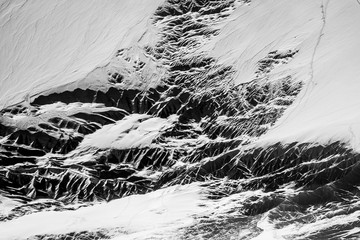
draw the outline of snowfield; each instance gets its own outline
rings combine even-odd
[[[112,239],[133,239],[146,238],[150,235],[161,236],[164,238],[175,236],[177,230],[191,224],[193,220],[191,215],[202,213],[206,210],[200,207],[201,197],[201,191],[200,186],[193,185],[182,187],[177,186],[150,193],[145,197],[141,195],[135,195],[112,201],[108,203],[96,204],[91,207],[84,207],[72,211],[54,212],[50,211],[28,215],[10,222],[0,223],[1,234],[0,239],[25,239],[34,235],[61,234],[86,230],[92,232],[101,229],[107,229],[115,235],[120,235]]]
[[[105,66],[118,49],[125,47],[136,46],[136,43],[150,31],[149,26],[150,16],[164,0],[147,1],[145,0],[125,1],[120,2],[112,0],[102,2],[96,1],[49,1],[45,3],[40,0],[33,1],[19,0],[2,0],[0,4],[1,37],[0,44],[1,85],[0,94],[0,106],[5,106],[17,103],[45,90],[84,79],[96,69]],[[100,79],[95,80],[104,80],[103,73],[98,73]]]
[[[263,137],[266,142],[284,141],[286,142],[301,141],[305,142],[316,141],[323,143],[339,140],[351,142],[352,146],[358,150],[360,133],[359,124],[359,115],[356,110],[360,104],[358,95],[360,70],[360,63],[357,57],[360,53],[360,48],[358,42],[360,38],[360,30],[359,26],[360,18],[360,4],[356,1],[341,1],[331,0],[317,1],[307,0],[295,3],[287,0],[266,0],[262,1],[253,1],[248,6],[240,7],[234,11],[229,18],[229,22],[224,24],[219,35],[199,50],[208,52],[217,58],[219,62],[235,66],[237,70],[235,81],[238,84],[254,80],[258,62],[270,52],[276,50],[280,51],[299,50],[295,58],[287,64],[276,67],[270,74],[270,79],[275,79],[291,75],[296,80],[305,82],[306,85],[293,105],[289,108],[271,131]]]
[[[0,239],[234,239],[360,239],[360,96],[360,3],[356,0],[183,0],[86,0],[0,0]]]

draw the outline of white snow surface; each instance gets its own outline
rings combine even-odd
[[[300,50],[291,61],[272,70],[269,75],[270,80],[290,76],[295,80],[304,82],[304,88],[293,104],[270,131],[256,143],[262,145],[280,141],[289,142],[306,142],[313,141],[324,142],[340,140],[349,142],[355,149],[360,150],[360,16],[360,4],[355,0],[254,0],[249,4],[244,4],[234,11],[222,28],[219,34],[200,49],[217,58],[220,63],[234,66],[237,70],[236,83],[240,84],[254,79],[258,61],[272,51]],[[117,49],[135,45],[147,30],[151,15],[164,0],[90,0],[86,1],[68,0],[50,1],[0,0],[0,108],[18,102],[44,90],[83,79],[95,69],[107,65]],[[30,237],[35,234],[54,234],[82,230],[94,230],[101,228],[122,230],[119,239],[134,237],[173,232],[179,228],[194,223],[191,215],[203,211],[199,206],[200,191],[196,184],[182,187],[177,186],[144,195],[137,195],[72,211],[35,213],[6,222],[0,222],[0,239],[13,239]],[[149,141],[154,138],[156,133],[171,123],[167,120],[156,122],[142,122],[133,129],[134,119],[125,119],[116,124],[110,125],[87,137],[82,144],[101,148],[120,146],[115,135],[131,129],[128,144],[132,144],[133,136],[140,136],[135,131],[149,131]],[[269,239],[265,234],[272,234],[273,229],[267,227],[265,217],[263,227],[266,231],[258,238]],[[359,218],[359,212],[355,212],[346,219]],[[319,222],[311,226],[313,230],[326,223]],[[96,138],[106,133],[106,140]]]
[[[258,62],[272,51],[300,50],[289,63],[278,66],[270,72],[269,79],[277,79],[290,76],[296,81],[302,81],[305,85],[300,95],[272,130],[259,141],[260,145],[278,141],[290,142],[295,141],[304,142],[313,141],[324,142],[340,140],[351,143],[352,147],[360,150],[360,113],[357,111],[360,105],[358,94],[360,87],[360,62],[358,58],[360,51],[359,41],[360,37],[360,4],[355,0],[305,0],[301,1],[279,0],[254,0],[247,4],[240,4],[221,28],[220,34],[209,41],[199,50],[217,58],[218,62],[234,66],[237,70],[235,81],[238,84],[254,80]],[[156,35],[150,21],[151,16],[163,0],[85,1],[64,0],[60,1],[44,1],[0,0],[0,67],[0,107],[16,103],[47,89],[85,79],[91,84],[106,77],[102,72],[98,73],[94,70],[107,65],[112,66],[117,64],[110,61],[116,51],[121,48],[127,48],[137,54],[137,44],[141,41],[155,41]],[[157,72],[156,66],[149,64],[155,69],[146,69],[148,73]],[[95,74],[90,78],[88,74]]]
[[[90,232],[105,229],[110,231],[109,234],[114,236],[114,239],[143,239],[152,235],[166,239],[170,236],[175,237],[177,229],[191,225],[194,221],[193,215],[202,213],[206,210],[200,206],[202,195],[200,186],[197,183],[184,186],[175,186],[160,190],[144,195],[135,195],[105,203],[96,204],[90,207],[85,207],[75,210],[71,210],[59,212],[51,211],[35,213],[21,217],[11,221],[5,222],[0,222],[0,240],[6,240],[25,239],[32,236],[40,234],[63,234],[85,230]]]
[[[301,80],[305,80],[306,85],[294,103],[277,123],[273,130],[264,137],[264,141],[274,141],[274,139],[284,140],[288,142],[297,141],[301,141],[305,142],[316,141],[323,143],[330,141],[342,141],[349,142],[353,148],[360,151],[360,113],[358,110],[360,106],[359,89],[360,91],[360,60],[359,62],[360,48],[359,42],[360,36],[360,4],[356,1],[333,1],[324,1],[324,24],[321,32],[321,38],[314,47],[313,58],[308,58],[307,61],[311,59],[309,73],[298,77]]]
[[[50,0],[46,1],[40,0],[0,0],[0,107],[14,104],[42,91],[79,80],[84,78],[95,69],[106,65],[118,49],[133,46],[140,40],[149,28],[150,18],[157,7],[161,4],[164,0],[106,0],[102,1],[94,0],[83,1],[71,0]]]
[[[151,145],[151,144],[161,133],[161,131],[171,126],[172,122],[171,116],[167,119],[153,117],[152,119],[150,115],[142,114],[133,114],[113,124],[107,125],[93,133],[86,136],[79,146],[80,151],[84,148],[91,148],[93,147],[101,149],[120,149],[139,148]]]
[[[258,61],[264,58],[270,51],[300,50],[289,63],[276,67],[269,75],[270,80],[290,76],[296,81],[304,82],[304,88],[294,103],[277,123],[275,127],[258,142],[259,145],[270,144],[278,141],[289,142],[297,141],[302,142],[318,141],[322,143],[339,140],[349,142],[356,149],[360,150],[360,100],[359,96],[360,84],[360,63],[359,59],[360,51],[360,3],[355,0],[304,0],[300,1],[280,0],[254,0],[249,4],[243,5],[237,8],[223,27],[220,34],[201,49],[218,58],[220,63],[235,66],[237,70],[236,83],[240,84],[254,79]]]

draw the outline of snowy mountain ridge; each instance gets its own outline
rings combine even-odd
[[[63,1],[14,1],[2,0],[0,6],[1,40],[0,67],[1,95],[0,138],[0,239],[312,239],[357,239],[359,235],[359,143],[357,81],[360,75],[358,61],[360,31],[358,27],[360,6],[357,1],[325,0],[292,1],[288,0],[205,0],[127,1]]]

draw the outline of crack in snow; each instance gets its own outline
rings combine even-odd
[[[305,96],[308,96],[308,91],[310,87],[311,84],[313,87],[317,85],[318,84],[313,81],[314,75],[314,62],[317,50],[318,50],[321,40],[322,36],[324,35],[324,31],[326,24],[326,14],[327,10],[330,0],[323,0],[321,6],[320,5],[322,16],[322,24],[318,38],[314,48],[310,63],[310,78],[308,86],[304,86],[304,94],[301,95],[303,96],[299,96],[300,98],[299,102],[303,101]],[[291,114],[295,111],[295,107],[294,109],[290,110],[289,115],[288,113],[286,117],[283,121],[283,122],[287,120]],[[272,129],[276,129],[281,125],[276,125]],[[355,0],[359,2],[360,0]],[[325,5],[324,1],[326,1]]]
[[[330,2],[330,0],[326,0],[326,3],[323,2],[321,6],[322,18],[322,22],[323,22],[318,39],[314,48],[314,50],[311,58],[310,67],[310,83],[314,84],[312,85],[318,85],[313,81],[314,75],[314,60],[321,41],[323,34],[324,36],[324,31],[326,24],[326,14],[329,2]]]

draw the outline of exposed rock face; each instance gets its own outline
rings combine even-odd
[[[211,219],[199,218],[197,227],[182,230],[184,239],[195,237],[223,239],[233,236],[235,229],[249,229],[253,231],[245,240],[257,235],[262,231],[255,225],[259,215],[268,212],[268,218],[280,228],[286,227],[290,222],[308,221],[310,211],[314,207],[316,216],[322,211],[330,211],[337,206],[345,210],[358,195],[359,175],[359,154],[339,142],[330,143],[325,146],[313,143],[283,145],[278,143],[265,147],[251,147],[252,142],[267,131],[293,102],[302,87],[302,83],[294,80],[291,76],[270,81],[267,76],[272,70],[296,57],[298,49],[270,52],[267,57],[259,61],[255,79],[244,84],[234,85],[232,78],[236,69],[218,63],[216,59],[203,53],[195,54],[203,44],[217,35],[221,24],[235,8],[250,1],[213,1],[193,0],[181,1],[169,0],[155,11],[152,24],[160,30],[161,36],[155,47],[144,47],[143,52],[166,70],[159,84],[151,88],[126,88],[122,86],[123,78],[121,72],[112,72],[104,90],[78,89],[37,96],[29,105],[18,105],[1,110],[0,133],[0,190],[2,195],[23,200],[24,204],[35,199],[53,199],[50,203],[38,204],[16,209],[0,219],[7,221],[37,211],[47,211],[50,205],[58,211],[66,209],[66,204],[78,202],[88,205],[95,201],[110,200],[134,194],[141,194],[177,184],[203,182],[209,192],[209,201],[225,199],[251,191],[259,193],[237,202],[228,214],[220,213],[221,218]],[[31,239],[107,239],[106,231],[92,232],[85,231],[60,235],[49,235],[35,236]],[[335,231],[344,231],[352,226],[342,226],[311,235],[311,239],[323,238],[336,239]],[[132,61],[129,49],[119,49],[115,57],[128,61]],[[134,71],[141,71],[147,63],[138,61]],[[289,194],[284,190],[288,186],[292,186],[293,193]]]

